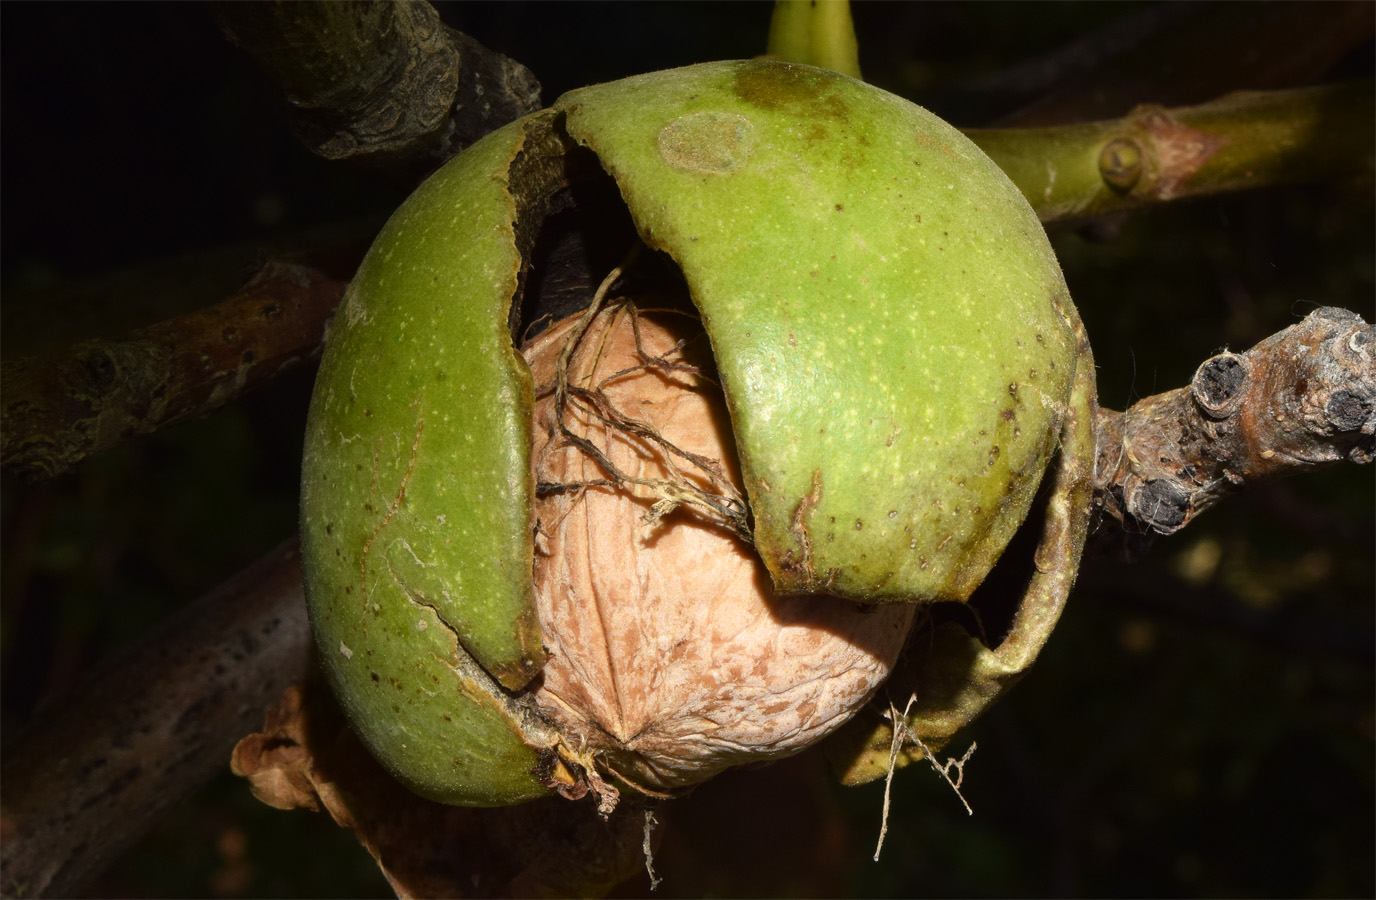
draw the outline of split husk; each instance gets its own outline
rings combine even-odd
[[[738,535],[744,527],[776,597],[811,594],[861,604],[933,606],[967,601],[1029,513],[1047,467],[1054,467],[1026,593],[1005,627],[979,637],[950,620],[935,625],[903,655],[886,690],[898,708],[915,693],[909,728],[933,748],[1022,674],[1050,633],[1074,575],[1088,514],[1092,366],[1074,308],[1041,227],[1015,187],[963,136],[930,114],[873,87],[824,70],[757,60],[708,64],[582,89],[480,141],[427,181],[389,222],[352,283],[324,354],[312,404],[303,471],[302,536],[313,625],[325,671],[358,735],[390,772],[422,796],[465,805],[515,804],[557,790],[572,796],[621,775],[649,790],[682,785],[683,778],[576,733],[537,700],[556,645],[536,608],[537,483],[532,464],[535,382],[513,339],[544,313],[566,314],[587,303],[593,285],[634,237],[672,265],[702,320],[725,406],[740,482],[715,497]],[[887,698],[833,738],[846,781],[868,780],[888,769]],[[599,730],[633,738],[624,721],[593,715]],[[566,291],[553,270],[586,288]]]

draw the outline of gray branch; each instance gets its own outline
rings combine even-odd
[[[122,441],[216,409],[290,369],[315,360],[323,345],[327,323],[343,294],[345,283],[309,267],[270,261],[240,292],[216,306],[169,320],[113,340],[96,339],[80,342],[56,353],[4,362],[0,367],[5,389],[0,411],[0,467],[34,481],[57,475],[84,459]]]
[[[1125,412],[1097,411],[1096,504],[1131,534],[1169,536],[1219,500],[1259,480],[1292,474],[1343,461],[1368,464],[1376,453],[1376,329],[1349,310],[1329,307],[1316,310],[1299,323],[1275,334],[1243,353],[1223,352],[1201,363],[1189,387],[1145,398]]]
[[[0,772],[0,893],[7,897],[68,897],[138,840],[167,808],[225,770],[236,741],[262,726],[264,712],[286,688],[307,675],[309,636],[298,551],[294,538],[186,608],[66,695],[48,704],[6,750]]]
[[[290,107],[294,132],[312,151],[328,159],[350,159],[414,174],[431,169],[491,130],[540,108],[540,84],[527,68],[443,24],[434,8],[422,0],[396,0],[384,3],[340,2],[214,2],[210,7],[226,39],[248,52],[281,88]]]

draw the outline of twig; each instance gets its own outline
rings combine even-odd
[[[0,893],[7,897],[69,896],[141,837],[165,809],[224,769],[237,739],[261,726],[263,713],[287,687],[307,676],[310,634],[305,612],[299,556],[293,537],[243,572],[183,610],[65,697],[49,705],[6,750],[0,775]]]
[[[345,283],[303,266],[271,262],[237,295],[214,307],[139,330],[120,340],[89,340],[47,357],[21,359],[3,364],[4,399],[0,412],[0,462],[5,470],[34,480],[55,475],[120,441],[214,409],[319,353],[328,320],[343,294]]]
[[[654,829],[658,823],[655,816],[653,807],[647,804],[644,811],[644,824],[642,850],[644,856],[645,868],[649,880],[651,891],[656,891],[662,880],[655,872],[653,858],[654,849],[653,834]]]
[[[297,137],[315,153],[329,159],[352,159],[421,175],[491,130],[540,108],[540,84],[527,68],[443,24],[434,8],[422,0],[399,0],[387,3],[214,3],[210,6],[225,37],[252,55],[284,91]]]
[[[901,716],[890,699],[888,706],[888,718],[891,728],[891,741],[889,758],[885,780],[881,816],[881,826],[872,860],[878,863],[886,839],[891,802],[891,790],[893,777],[898,765],[899,754],[909,736],[906,722],[909,711],[916,698],[916,693],[911,693]]]
[[[272,238],[220,245],[131,264],[100,273],[32,289],[19,289],[6,293],[0,307],[0,358],[7,360],[53,353],[80,340],[123,337],[134,330],[213,306],[238,292],[270,260],[304,265],[344,281],[351,277],[385,221],[385,216],[368,215],[324,224]]]
[[[1373,81],[1283,91],[1235,93],[1204,105],[1170,110],[1147,105],[1118,120],[1042,128],[973,129],[965,132],[1018,186],[1044,223],[1083,219],[1164,202],[1270,185],[1371,177],[1376,129],[1373,123]]]
[[[948,757],[944,764],[938,762],[934,751],[914,732],[908,728],[908,716],[917,694],[911,693],[901,715],[890,700],[888,718],[892,728],[892,737],[884,790],[880,832],[872,859],[878,863],[886,837],[890,809],[892,780],[899,763],[899,753],[908,745],[922,754],[934,771],[938,773],[961,801],[968,815],[973,816],[973,809],[960,790],[963,783],[964,765],[969,761],[977,747],[977,743],[972,742],[960,758]],[[957,773],[954,779],[949,775],[953,768]]]
[[[1219,499],[1261,479],[1290,474],[1345,460],[1367,464],[1376,452],[1376,329],[1350,310],[1321,307],[1299,323],[1268,338],[1243,354],[1221,353],[1201,363],[1189,387],[1145,398],[1123,413],[1099,409],[1096,418],[1095,503],[1128,532],[1167,535],[1179,530]]]

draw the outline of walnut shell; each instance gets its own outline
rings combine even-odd
[[[602,767],[642,789],[667,793],[706,780],[729,766],[783,757],[803,750],[843,724],[886,680],[905,640],[916,607],[905,604],[867,606],[827,595],[777,596],[758,554],[720,520],[694,507],[656,515],[660,495],[643,485],[613,482],[604,466],[560,433],[553,387],[558,359],[579,316],[557,324],[524,348],[537,386],[532,464],[538,491],[535,567],[536,600],[548,661],[534,696],[542,712],[557,724],[570,746],[592,751]],[[568,369],[568,383],[596,393],[601,419],[588,401],[568,403],[563,421],[570,431],[594,445],[616,469],[640,480],[690,479],[704,491],[722,490],[724,481],[740,492],[740,479],[724,398],[713,380],[685,368],[685,359],[708,360],[705,336],[696,320],[676,313],[637,313],[627,305],[599,312],[579,343]],[[716,463],[699,468],[646,437],[607,425],[609,409],[638,420],[681,451]]]

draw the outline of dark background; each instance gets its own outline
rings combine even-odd
[[[973,818],[929,768],[896,777],[888,839],[881,863],[869,862],[880,819],[881,787],[834,788],[811,754],[764,770],[729,774],[682,804],[658,859],[663,895],[811,895],[1372,896],[1376,891],[1373,680],[1373,495],[1373,469],[1348,466],[1255,489],[1221,506],[1135,564],[1105,558],[1087,562],[1063,623],[1027,681],[949,749],[979,741],[963,787]],[[326,225],[380,221],[405,194],[365,172],[315,158],[291,140],[277,95],[244,55],[226,43],[198,4],[3,4],[0,8],[0,345],[8,359],[99,333],[112,334],[226,297],[193,258],[186,275],[89,297],[82,279],[229,244],[270,244]],[[5,739],[98,661],[293,532],[301,433],[311,374],[303,371],[201,420],[122,445],[37,488],[4,481],[0,721]],[[1273,189],[1157,209],[1091,233],[1057,231],[1054,243],[1095,345],[1103,404],[1120,408],[1139,397],[1185,384],[1200,361],[1225,346],[1241,350],[1320,305],[1346,306],[1372,319],[1374,233],[1370,184]],[[92,896],[334,896],[387,894],[368,857],[324,816],[264,808],[227,773],[185,802],[89,890]],[[965,126],[981,125],[1033,98],[1012,89],[988,90],[995,75],[1144,8],[1146,4],[859,4],[856,23],[866,77]],[[551,100],[565,89],[653,69],[762,52],[770,10],[767,4],[506,3],[440,5],[446,21],[533,68]],[[1369,39],[1336,65],[1328,77],[1371,75]]]

